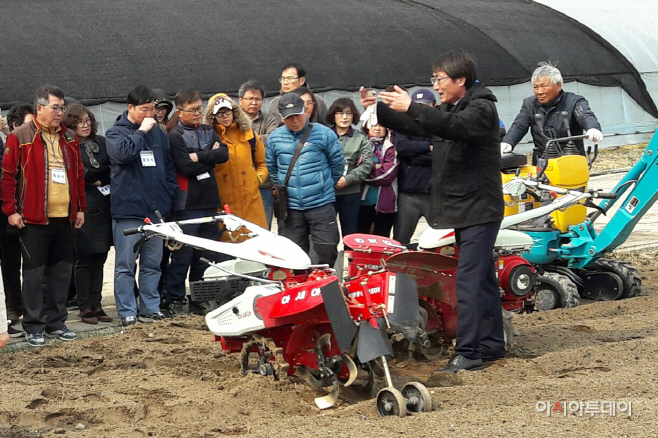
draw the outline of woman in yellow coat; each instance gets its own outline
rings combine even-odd
[[[267,228],[266,217],[260,193],[259,187],[268,175],[265,159],[265,147],[259,136],[252,129],[250,120],[240,107],[226,94],[219,93],[209,99],[205,122],[213,127],[222,141],[228,145],[229,153],[229,158],[227,162],[217,165],[214,170],[222,205],[228,204],[232,213],[261,227]]]

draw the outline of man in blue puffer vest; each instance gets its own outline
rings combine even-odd
[[[287,172],[298,145],[306,129],[311,129],[293,169],[287,185],[288,195],[288,215],[285,221],[278,222],[279,234],[290,239],[309,253],[310,249],[309,238],[310,234],[315,254],[311,254],[313,263],[333,265],[336,259],[339,236],[334,205],[335,200],[334,187],[346,169],[341,146],[335,133],[323,125],[310,123],[304,111],[304,101],[294,93],[287,93],[279,100],[278,105],[284,124],[271,133],[266,143],[266,160],[269,173],[275,184],[284,184]]]

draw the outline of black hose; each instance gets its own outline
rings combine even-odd
[[[557,266],[559,267],[555,267],[555,271],[561,274],[566,276],[571,280],[577,285],[582,286],[584,285],[584,281],[576,274],[572,271],[566,268]]]

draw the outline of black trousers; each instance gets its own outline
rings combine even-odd
[[[481,355],[504,357],[505,353],[501,299],[496,276],[493,257],[493,249],[501,221],[497,221],[469,227],[455,229],[456,240],[459,247],[459,261],[457,273],[458,323],[455,354],[460,354],[469,359],[479,359]]]
[[[24,228],[20,230],[20,237],[24,243],[23,260],[23,283],[22,298],[24,311],[22,328],[28,333],[59,330],[63,327],[68,315],[66,304],[72,273],[74,259],[73,236],[73,229],[69,218],[49,218],[49,224],[45,225],[26,224]],[[48,285],[45,298],[41,282],[47,269],[48,276]],[[46,315],[45,321],[41,319],[42,313]]]
[[[100,308],[101,304],[103,280],[103,269],[105,261],[107,260],[108,252],[94,254],[78,255],[75,266],[75,279],[79,308],[81,312],[88,310],[94,310]]]
[[[398,212],[394,222],[393,234],[393,238],[398,241],[403,245],[408,245],[415,232],[418,223],[421,217],[430,218],[431,198],[430,193],[399,193],[397,200],[398,204]]]
[[[7,233],[7,217],[0,213],[0,263],[5,293],[5,302],[8,316],[20,317],[23,313],[21,294],[21,248],[17,229],[11,233]],[[16,321],[11,322],[16,323]]]
[[[377,212],[374,205],[370,206],[361,205],[359,211],[358,233],[372,234],[389,238],[391,237],[391,233],[396,215],[396,213],[383,213]]]
[[[303,211],[288,209],[288,218],[283,222],[283,226],[279,225],[279,234],[290,239],[304,250],[305,252],[310,253],[309,233],[313,246],[314,254],[311,254],[312,263],[317,264],[326,264],[333,266],[337,257],[337,247],[340,238],[338,228],[336,221],[336,214],[333,203]]]

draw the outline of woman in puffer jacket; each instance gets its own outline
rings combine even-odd
[[[360,192],[361,183],[365,180],[373,167],[372,154],[372,148],[366,136],[353,127],[359,120],[360,115],[353,101],[348,98],[339,98],[331,105],[326,118],[327,123],[336,133],[343,150],[345,161],[345,170],[335,187],[335,193],[336,197],[335,208],[340,221],[342,237],[357,232],[359,216]]]
[[[265,148],[259,136],[252,129],[250,120],[240,107],[227,94],[219,93],[209,99],[206,113],[205,122],[213,127],[223,142],[227,144],[229,151],[229,158],[227,162],[215,166],[215,175],[222,205],[229,205],[231,213],[266,229],[267,223],[259,187],[267,177],[268,173],[265,160]]]
[[[390,237],[397,210],[397,178],[399,170],[399,164],[396,150],[392,141],[392,132],[380,125],[369,126],[365,124],[363,128],[367,135],[373,150],[373,168],[362,186],[358,228],[358,232]]]

